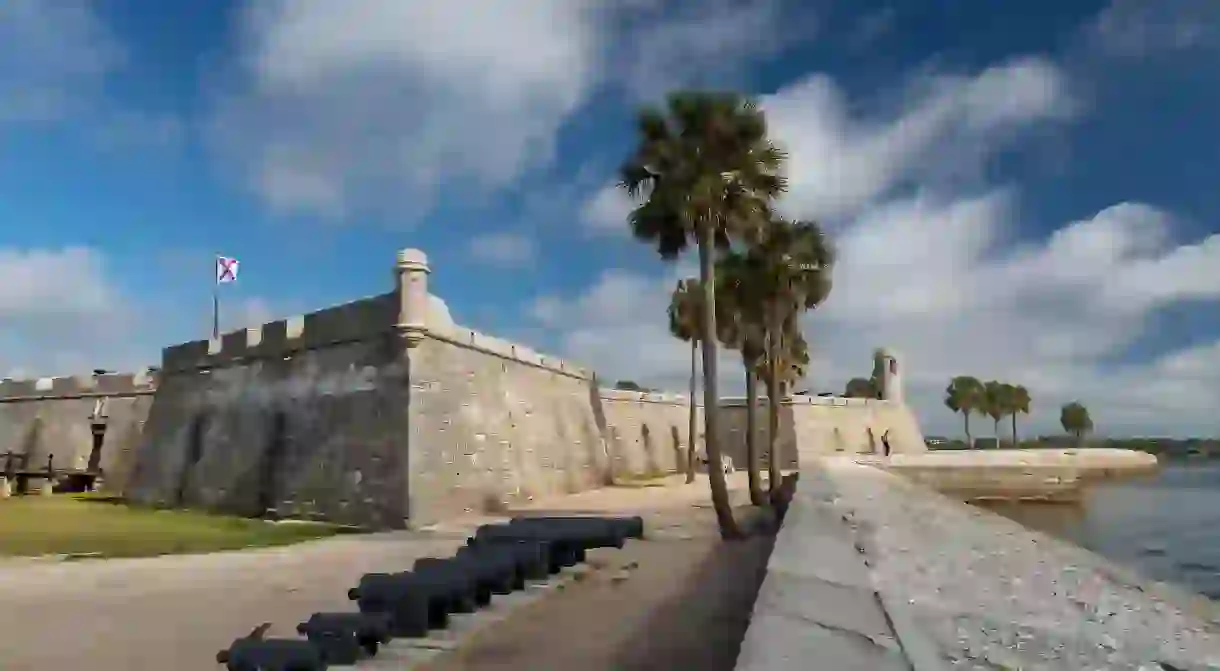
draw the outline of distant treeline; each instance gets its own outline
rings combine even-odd
[[[1206,438],[1091,438],[1084,441],[1083,448],[1111,448],[1137,450],[1168,457],[1220,457],[1220,439]],[[1044,448],[1049,449],[1069,449],[1077,446],[1075,437],[1058,435],[1060,436],[1042,436],[1020,441],[1017,447],[1024,449]],[[936,450],[958,450],[969,449],[964,440],[929,435],[927,442],[930,448]],[[994,439],[980,438],[975,441],[975,449],[990,449],[996,447]],[[1009,441],[1004,441],[1004,448],[1010,447]]]

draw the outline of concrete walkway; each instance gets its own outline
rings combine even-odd
[[[493,520],[485,516],[469,516],[421,531],[340,537],[289,547],[201,555],[48,563],[17,561],[0,563],[0,657],[4,671],[52,671],[88,668],[94,671],[138,671],[142,670],[215,671],[215,652],[265,621],[274,624],[268,635],[294,635],[295,625],[316,611],[354,610],[345,593],[366,572],[407,570],[417,557],[450,555],[478,524]],[[535,502],[518,510],[583,512],[644,515],[649,530],[660,533],[680,527],[690,508],[707,500],[707,482],[702,477],[689,487],[673,477],[662,487],[617,487]],[[739,491],[742,483],[737,477],[732,483]]]

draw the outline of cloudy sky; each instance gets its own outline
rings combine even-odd
[[[677,87],[730,87],[759,95],[777,139],[791,152],[788,214],[818,220],[832,231],[841,255],[834,294],[805,324],[818,361],[807,383],[815,390],[839,390],[850,376],[868,374],[872,347],[888,344],[906,360],[909,394],[928,433],[958,430],[939,397],[950,375],[967,374],[1025,384],[1034,396],[1033,428],[1054,429],[1060,403],[1077,398],[1090,407],[1102,434],[1216,434],[1220,390],[1220,4],[1210,0],[1035,1],[627,0],[392,0],[153,3],[130,0],[8,0],[0,5],[0,373],[38,375],[155,363],[164,344],[206,337],[210,326],[212,254],[240,257],[243,276],[223,291],[223,319],[234,328],[386,291],[395,249],[422,247],[434,261],[433,287],[462,323],[594,366],[606,377],[680,389],[685,385],[687,353],[665,334],[664,302],[690,262],[666,265],[625,234],[626,200],[611,187],[615,168],[631,148],[633,111]],[[739,388],[740,371],[728,366],[725,385]]]

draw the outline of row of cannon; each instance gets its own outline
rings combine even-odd
[[[584,562],[588,551],[597,548],[622,548],[628,538],[643,538],[643,518],[573,517],[520,517],[503,524],[481,526],[451,558],[418,558],[409,572],[364,574],[348,594],[359,612],[317,612],[296,628],[303,638],[265,638],[268,625],[261,626],[217,654],[217,661],[231,671],[324,671],[331,666],[351,665],[377,654],[381,646],[396,638],[423,638],[432,630],[447,628],[452,613],[472,613],[489,604],[495,595],[506,595],[547,579],[566,568]]]

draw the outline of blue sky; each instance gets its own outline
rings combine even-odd
[[[904,354],[912,400],[928,432],[954,430],[958,423],[938,403],[947,377],[960,372],[1024,383],[1035,395],[1034,429],[1054,427],[1059,403],[1077,398],[1092,407],[1100,430],[1113,433],[1216,433],[1211,417],[1220,398],[1220,273],[1220,189],[1220,6],[1207,0],[963,2],[540,0],[518,3],[279,0],[259,3],[9,0],[0,11],[0,371],[34,376],[155,363],[160,346],[208,334],[212,253],[239,257],[242,278],[223,292],[226,326],[256,323],[386,291],[395,249],[424,248],[434,264],[433,288],[462,323],[592,365],[606,376],[682,388],[687,357],[663,332],[666,294],[690,264],[663,265],[623,233],[627,201],[611,187],[615,167],[630,148],[633,110],[680,86],[732,87],[760,96],[777,139],[791,151],[789,214],[821,220],[835,235],[842,257],[832,298],[805,324],[819,358],[807,384],[828,391],[869,370],[870,348],[887,343]],[[729,359],[724,381],[732,388],[741,376]]]

